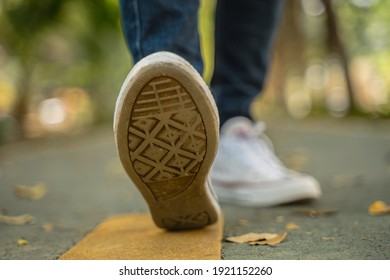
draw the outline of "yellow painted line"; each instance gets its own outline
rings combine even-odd
[[[221,260],[221,242],[223,230],[223,222],[221,218],[216,224],[198,230],[180,231],[166,231],[155,226],[149,214],[131,214],[129,215],[121,215],[110,217],[104,221],[88,234],[77,244],[58,259],[65,260],[82,260],[86,259],[93,260],[189,260]]]

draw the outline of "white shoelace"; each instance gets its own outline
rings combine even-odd
[[[272,172],[274,176],[284,177],[289,171],[284,165],[277,157],[274,151],[274,147],[269,137],[265,134],[266,126],[264,122],[257,122],[253,127],[252,131],[252,135],[250,135],[250,139],[248,143],[254,151],[254,155],[258,158],[259,165],[261,165],[260,168],[263,168],[269,172]]]

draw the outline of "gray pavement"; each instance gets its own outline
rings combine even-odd
[[[302,121],[296,121],[283,117],[266,118],[268,134],[273,141],[277,153],[285,163],[295,169],[307,172],[319,179],[323,189],[321,200],[261,209],[222,205],[225,219],[224,237],[252,232],[283,232],[287,223],[295,223],[301,227],[297,230],[288,232],[286,240],[277,246],[252,246],[245,244],[222,243],[222,259],[390,259],[390,215],[380,216],[369,216],[368,205],[377,200],[383,200],[390,204],[390,120],[344,119],[312,118]],[[29,213],[36,218],[36,223],[20,226],[0,224],[0,259],[55,259],[69,249],[106,217],[115,214],[142,212],[148,211],[146,205],[137,191],[123,172],[117,157],[110,125],[104,125],[78,135],[58,136],[8,145],[0,148],[0,214],[17,215]],[[19,198],[14,194],[14,186],[18,184],[32,185],[42,181],[47,187],[47,195],[41,200],[32,201]],[[331,216],[311,217],[304,214],[313,209],[321,211],[333,211]],[[17,239],[26,239],[30,244],[21,247],[17,243]],[[47,230],[47,224],[52,225],[52,230]]]

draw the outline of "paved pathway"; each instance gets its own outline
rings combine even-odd
[[[264,209],[245,208],[222,204],[225,218],[223,237],[251,232],[283,232],[287,223],[295,223],[301,229],[288,231],[287,239],[277,246],[254,246],[222,242],[221,258],[226,259],[390,259],[390,216],[370,216],[367,210],[370,204],[377,200],[383,200],[390,204],[390,121],[357,119],[334,120],[326,118],[314,118],[303,121],[293,121],[282,117],[267,120],[269,134],[281,159],[293,168],[309,172],[317,177],[323,188],[323,196],[318,202],[280,206]],[[147,208],[141,197],[125,175],[117,158],[111,129],[108,124],[77,136],[56,137],[9,145],[0,148],[0,214],[14,215],[31,214],[36,218],[36,223],[20,226],[0,224],[0,259],[54,259],[60,257],[100,223],[111,215],[145,213]],[[13,187],[18,184],[31,185],[40,182],[47,186],[46,197],[33,201],[17,198]],[[321,217],[309,217],[310,210],[317,210]],[[22,239],[29,243],[23,246],[17,244]]]

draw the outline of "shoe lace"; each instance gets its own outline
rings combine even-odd
[[[249,145],[251,149],[253,149],[254,153],[258,158],[259,167],[267,172],[272,172],[268,175],[280,176],[284,176],[289,172],[288,170],[275,154],[274,147],[269,137],[265,134],[266,128],[266,123],[262,122],[255,123],[247,136],[247,140]]]

